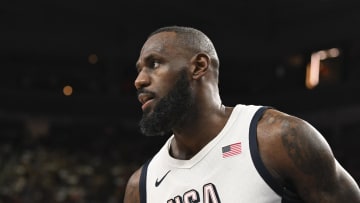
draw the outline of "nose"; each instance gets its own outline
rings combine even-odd
[[[143,70],[141,70],[138,74],[134,82],[134,84],[136,88],[136,89],[140,89],[141,88],[149,85],[150,83],[150,79],[147,73]]]

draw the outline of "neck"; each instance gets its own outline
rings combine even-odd
[[[232,108],[223,106],[225,105],[221,105],[214,106],[207,108],[203,108],[199,110],[191,112],[192,116],[186,119],[178,126],[173,129],[174,139],[172,140],[170,152],[174,158],[183,159],[189,159],[197,153],[217,135],[222,130],[226,123],[231,113]]]

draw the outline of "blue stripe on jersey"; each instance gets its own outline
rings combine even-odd
[[[151,160],[150,158],[143,166],[141,170],[141,173],[139,183],[139,189],[140,199],[140,203],[145,203],[147,202],[146,189],[146,182],[147,172],[148,166]]]

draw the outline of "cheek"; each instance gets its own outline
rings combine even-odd
[[[170,83],[172,81],[164,81],[161,83],[157,84],[156,90],[158,98],[162,98],[168,95],[168,94],[171,90],[173,85],[174,84]]]
[[[153,82],[154,88],[156,89],[157,95],[157,96],[162,97],[166,96],[171,90],[178,79],[179,75],[179,73],[171,73],[171,74],[168,72],[160,72],[162,73],[158,73],[155,77],[154,75]]]

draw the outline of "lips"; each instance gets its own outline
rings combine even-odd
[[[143,110],[148,106],[153,99],[154,97],[154,95],[150,93],[141,93],[139,94],[138,95],[138,100],[139,100],[142,105],[143,103],[142,108]]]

